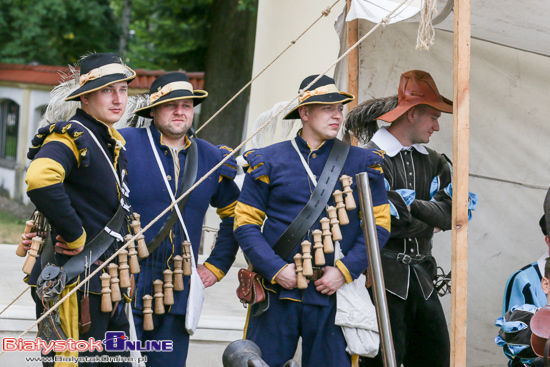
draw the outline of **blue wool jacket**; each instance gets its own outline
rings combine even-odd
[[[542,291],[541,281],[544,271],[544,267],[541,272],[540,266],[544,264],[545,260],[548,256],[548,253],[544,253],[538,261],[525,266],[513,274],[508,280],[505,288],[503,301],[502,316],[513,307],[525,304],[532,304],[538,308],[547,304],[547,299],[546,294]]]
[[[88,243],[101,231],[114,215],[119,206],[120,194],[113,172],[104,155],[87,131],[80,125],[69,121],[56,123],[40,129],[32,141],[28,156],[32,161],[27,171],[26,182],[28,186],[27,194],[38,210],[44,214],[51,226],[51,237],[54,244],[57,235],[61,235],[71,247],[75,248]],[[124,140],[117,130],[108,126],[92,117],[79,108],[71,120],[78,120],[94,133],[119,175],[126,177],[126,159],[123,148]],[[99,274],[90,281],[90,292],[101,293]],[[34,284],[41,271],[39,259],[29,279],[29,284]],[[70,257],[55,253],[55,263],[62,266]],[[112,246],[100,259],[105,260],[116,249]],[[92,271],[98,266],[93,265]]]
[[[236,172],[236,161],[232,158],[192,191],[182,213],[183,218],[191,241],[194,255],[197,262],[201,242],[202,226],[206,211],[210,205],[217,208],[217,212],[222,220],[214,248],[205,265],[221,280],[233,264],[238,247],[232,232],[234,216],[234,210],[239,194],[238,186],[233,182]],[[171,201],[152,150],[146,129],[129,128],[119,131],[125,137],[128,162],[130,201],[135,212],[141,214],[141,222],[144,227],[170,205]],[[176,160],[169,147],[163,144],[161,133],[152,124],[151,129],[157,151],[161,160],[171,188],[177,198],[181,193],[182,180],[189,144],[198,144],[198,170],[195,182],[202,177],[224,158],[231,150],[226,147],[217,147],[201,139],[186,140],[187,145],[177,153]],[[140,262],[141,271],[136,280],[136,289],[134,307],[139,313],[143,309],[142,298],[145,294],[153,295],[153,280],[163,279],[162,272],[167,269],[174,270],[172,260],[174,256],[182,254],[181,244],[185,237],[179,221],[173,228],[170,236],[147,258]],[[185,314],[189,287],[189,277],[184,277],[185,290],[174,293],[174,303],[169,312],[173,314]],[[145,239],[147,243],[158,233],[168,214],[166,214],[145,232]]]
[[[293,257],[302,248],[298,245],[284,260],[271,249],[282,234],[308,202],[314,187],[290,141],[286,141],[260,149],[248,151],[245,156],[249,166],[236,210],[235,228],[234,232],[239,244],[257,272],[264,277],[264,287],[279,294],[279,298],[285,298],[317,305],[328,305],[328,297],[316,291],[312,281],[303,293],[297,289],[287,290],[275,283],[275,276],[288,264],[294,262]],[[369,150],[352,147],[340,175],[345,174],[353,178],[353,194],[357,204],[359,204],[355,175],[361,172],[368,172],[370,186],[372,193],[379,243],[382,248],[389,237],[390,219],[390,211],[381,168],[382,159],[381,155]],[[343,238],[340,245],[345,257],[335,264],[343,273],[348,283],[357,278],[368,266],[364,235],[360,225],[360,214],[358,208],[348,212],[350,223],[341,227]],[[305,140],[298,134],[296,138],[299,150],[317,178],[320,176],[334,143],[334,139],[326,141],[316,150],[311,149]],[[315,229],[321,229],[319,219],[329,216],[324,211],[306,236],[309,241],[313,243],[311,232]],[[334,254],[325,254],[327,266],[334,264]],[[327,204],[335,206],[334,197]],[[338,182],[336,189],[342,189]]]

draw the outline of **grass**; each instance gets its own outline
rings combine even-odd
[[[24,232],[26,220],[18,218],[10,213],[4,211],[0,211],[0,244],[18,244],[20,240],[22,232]]]

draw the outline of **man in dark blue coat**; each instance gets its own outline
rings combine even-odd
[[[244,153],[249,165],[236,209],[235,236],[256,272],[263,277],[263,285],[269,300],[269,307],[262,314],[261,305],[250,306],[244,338],[254,341],[261,349],[263,359],[272,367],[281,366],[294,356],[300,336],[302,340],[302,366],[352,366],[351,356],[346,352],[346,343],[341,327],[335,325],[336,305],[336,292],[341,286],[358,278],[368,265],[364,234],[360,226],[359,208],[351,208],[347,213],[349,223],[341,222],[341,236],[332,236],[344,255],[340,259],[334,251],[324,251],[324,261],[312,260],[312,264],[320,268],[310,277],[305,289],[299,289],[294,256],[310,258],[300,245],[303,239],[314,243],[314,232],[319,233],[331,210],[325,206],[337,206],[331,194],[327,202],[320,204],[321,210],[311,226],[306,228],[307,233],[295,234],[287,255],[277,251],[278,240],[304,208],[312,196],[320,176],[326,175],[325,166],[334,167],[328,161],[335,146],[346,146],[336,138],[343,121],[343,105],[353,100],[354,96],[338,90],[332,78],[323,76],[302,94],[299,105],[286,115],[284,119],[301,119],[303,126],[294,139]],[[389,236],[390,215],[381,166],[382,160],[381,153],[349,146],[349,151],[340,168],[329,175],[339,177],[345,175],[353,177],[360,172],[368,172],[380,247],[384,245]],[[313,75],[303,80],[299,90],[304,90],[317,76]],[[351,185],[356,204],[358,202],[356,182]],[[332,194],[334,188],[345,189],[338,184],[326,189]]]
[[[196,266],[204,287],[210,286],[223,278],[233,263],[238,247],[232,233],[235,207],[239,194],[238,186],[233,182],[236,172],[236,161],[232,158],[220,167],[191,192],[181,212],[181,217],[166,231],[161,231],[168,217],[177,214],[172,211],[164,216],[145,232],[145,239],[148,244],[156,241],[159,245],[146,259],[141,260],[141,271],[137,277],[133,305],[137,335],[140,340],[172,340],[175,346],[172,352],[159,352],[147,353],[148,366],[185,366],[190,335],[186,330],[185,319],[190,288],[189,276],[184,276],[184,290],[174,292],[174,304],[165,306],[162,314],[156,312],[153,318],[154,330],[145,330],[143,296],[154,295],[153,281],[165,279],[163,274],[166,270],[175,271],[174,257],[185,255],[182,245],[182,241],[190,241],[195,262],[198,258],[203,222],[209,205],[216,208],[221,221],[214,249],[203,265]],[[141,215],[142,226],[147,225],[172,203],[170,191],[176,199],[185,192],[190,185],[201,178],[222,160],[231,150],[224,146],[217,147],[201,139],[191,138],[187,134],[192,124],[195,106],[202,102],[209,93],[199,90],[194,90],[186,75],[179,72],[166,74],[156,79],[151,86],[148,106],[136,111],[137,116],[154,119],[147,128],[129,128],[120,130],[127,144],[130,199],[134,210]],[[185,171],[192,166],[196,165],[196,174],[189,183]]]
[[[123,138],[113,126],[123,115],[126,108],[128,83],[135,78],[136,73],[123,64],[119,56],[111,53],[95,53],[85,57],[81,62],[77,86],[64,100],[81,102],[81,106],[68,122],[54,122],[40,129],[33,141],[27,157],[32,160],[26,175],[27,195],[51,225],[51,243],[47,242],[27,281],[33,288],[33,296],[37,306],[37,318],[44,310],[44,302],[36,293],[35,286],[43,268],[47,263],[66,268],[69,261],[78,263],[76,277],[67,279],[68,283],[60,297],[64,296],[79,283],[78,274],[83,279],[86,261],[83,255],[89,255],[92,248],[97,260],[91,264],[91,272],[122,245],[121,239],[128,232],[127,220],[109,230],[112,234],[106,237],[107,250],[99,251],[92,245],[117,214],[122,213],[129,220],[130,208],[127,202],[126,173],[126,161]],[[83,287],[60,306],[61,325],[66,336],[75,340],[104,339],[106,331],[124,331],[128,334],[128,321],[121,302],[115,304],[113,313],[100,311],[101,287],[99,274],[90,280],[87,311],[83,311],[81,302]],[[89,312],[91,320],[90,329],[79,329],[80,316]],[[97,352],[80,355],[106,354]],[[34,237],[35,232],[27,236]]]

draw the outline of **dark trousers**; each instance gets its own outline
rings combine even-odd
[[[79,334],[79,340],[87,340],[93,337],[96,341],[105,339],[105,331],[121,331],[126,333],[126,336],[129,336],[129,323],[124,310],[124,306],[123,302],[119,302],[118,306],[114,314],[101,312],[101,295],[89,294],[89,301],[91,322],[90,329],[86,334]],[[121,352],[104,352],[79,352],[79,357],[88,357],[101,355],[115,356],[130,357],[129,351]],[[130,367],[132,363],[116,362],[99,362],[97,363],[82,363],[87,367],[94,367],[98,366],[105,367],[109,366],[126,367]],[[44,310],[42,303],[36,294],[36,287],[31,287],[31,293],[36,305],[36,314],[37,318],[41,316]],[[79,309],[74,311],[80,315],[80,303],[84,292],[77,291]],[[50,367],[55,364],[43,362],[44,367]],[[48,356],[54,357],[56,352],[51,352]]]
[[[397,366],[414,367],[448,367],[450,363],[450,340],[444,313],[436,291],[425,301],[416,276],[413,272],[410,276],[409,294],[406,301],[386,291]],[[383,364],[380,352],[374,359],[362,357],[359,364],[362,367],[382,367]]]
[[[346,346],[344,337],[340,326],[335,326],[336,302],[335,294],[329,298],[329,306],[306,305],[300,302],[278,298],[278,294],[269,293],[270,308],[258,317],[251,316],[257,311],[257,305],[252,306],[249,311],[245,331],[245,338],[254,342],[258,345],[262,353],[262,359],[271,367],[280,367],[294,357],[300,337],[302,337],[302,367],[322,367],[327,366],[342,367],[351,366],[351,357],[345,350]]]
[[[160,352],[155,351],[151,352],[142,352],[142,355],[147,356],[147,367],[160,367],[185,366],[188,353],[189,341],[189,335],[185,328],[185,315],[163,314],[165,315],[153,315],[154,331],[143,331],[143,314],[136,312],[133,313],[136,330],[137,338],[143,342],[149,340],[173,340],[173,350],[170,352],[166,351]]]

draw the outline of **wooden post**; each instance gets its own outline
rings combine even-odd
[[[358,67],[359,55],[359,47],[357,47],[347,55],[346,59],[347,61],[347,92],[356,96],[356,99],[348,103],[346,106],[348,112],[352,109],[357,106],[358,102],[357,100],[358,96],[358,77],[359,71]],[[346,51],[358,41],[358,19],[346,23]],[[358,142],[357,138],[354,136],[350,136],[350,144],[356,146],[357,146]],[[349,12],[352,0],[347,0],[347,12]]]
[[[468,244],[468,187],[469,165],[469,107],[470,85],[470,0],[454,0],[454,85],[453,98],[454,102],[453,111],[453,188],[452,211],[452,281],[451,304],[451,367],[466,367],[467,291],[467,276],[468,258],[467,254]]]

